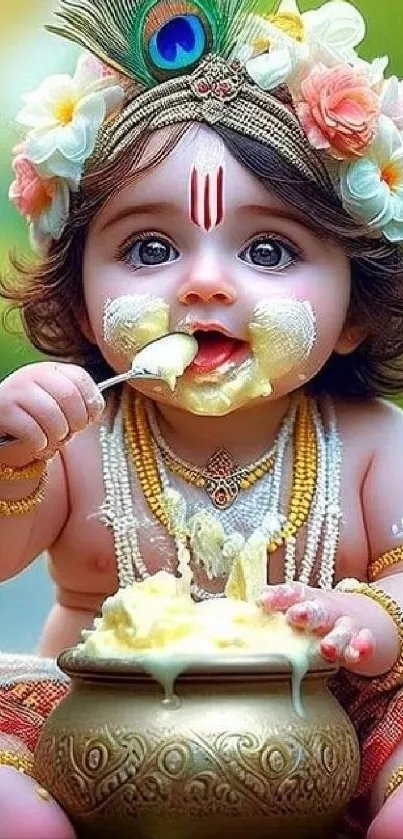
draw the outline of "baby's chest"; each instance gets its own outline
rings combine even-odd
[[[141,576],[145,572],[154,573],[162,569],[174,569],[176,565],[176,553],[173,541],[165,529],[155,520],[144,499],[137,494],[135,500],[136,526],[131,528],[127,538],[121,538],[127,528],[123,512],[116,510],[114,518],[108,517],[103,507],[104,495],[101,485],[92,498],[81,496],[79,504],[74,505],[73,512],[62,536],[52,552],[52,575],[59,590],[81,593],[95,602],[115,591],[120,583],[124,583],[131,568],[132,576]],[[335,575],[337,579],[347,576],[360,576],[365,573],[367,562],[367,548],[359,485],[354,478],[353,471],[347,467],[343,472],[340,528],[336,559]],[[284,550],[280,548],[269,559],[271,583],[280,583],[284,578]],[[309,523],[298,533],[297,548],[298,556],[302,560],[309,535]]]
[[[173,541],[165,530],[153,520],[152,515],[139,500],[135,503],[136,525],[128,527],[123,515],[118,510],[112,519],[103,506],[104,499],[100,493],[96,506],[93,498],[80,498],[80,504],[74,506],[69,520],[58,542],[53,546],[50,556],[51,574],[58,589],[65,592],[78,593],[88,596],[88,602],[95,606],[99,599],[103,599],[128,581],[128,573],[134,578],[144,576],[144,572],[153,573],[164,568],[175,568],[176,556]]]

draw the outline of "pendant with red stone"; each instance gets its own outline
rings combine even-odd
[[[242,473],[236,462],[226,449],[219,447],[209,459],[203,472],[206,481],[204,488],[210,499],[216,508],[222,510],[229,508],[238,497],[241,489]]]

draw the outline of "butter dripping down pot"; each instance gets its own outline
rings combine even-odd
[[[330,839],[334,827],[352,795],[359,775],[359,748],[354,729],[344,712],[326,685],[334,670],[324,667],[309,671],[300,685],[302,714],[297,712],[291,665],[283,660],[258,657],[225,657],[193,665],[175,679],[175,694],[171,689],[174,681],[172,668],[157,679],[129,660],[91,660],[71,649],[62,654],[58,664],[71,678],[71,691],[47,720],[35,754],[35,776],[60,802],[75,826],[79,839],[128,839],[248,839]]]

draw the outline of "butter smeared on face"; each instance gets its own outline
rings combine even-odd
[[[313,310],[309,302],[293,298],[267,300],[258,304],[253,313],[249,326],[249,331],[252,349],[261,370],[267,380],[274,382],[294,369],[307,359],[311,352],[316,338],[315,318]]]
[[[115,353],[123,357],[129,367],[132,363],[134,357],[143,346],[169,332],[169,306],[162,299],[142,294],[132,294],[111,299],[106,302],[103,315],[103,335],[105,343]]]
[[[184,408],[195,414],[221,416],[247,404],[254,399],[270,396],[277,381],[283,376],[297,369],[309,356],[314,346],[316,338],[315,315],[310,303],[292,298],[282,298],[263,301],[257,304],[248,325],[248,335],[252,354],[239,363],[229,362],[208,375],[190,379],[186,377],[177,385],[177,399]]]

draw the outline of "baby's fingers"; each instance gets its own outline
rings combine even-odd
[[[301,583],[295,583],[274,585],[269,587],[263,591],[258,601],[258,605],[266,612],[287,611],[290,607],[306,598],[307,594],[307,587]]]
[[[80,395],[87,412],[89,419],[93,421],[99,418],[105,407],[105,401],[98,387],[89,374],[83,369],[76,365],[68,364],[63,364],[58,367],[59,370],[68,381],[73,384]]]
[[[1,434],[9,434],[18,440],[26,444],[28,449],[32,456],[41,456],[45,452],[48,445],[47,437],[39,423],[22,408],[17,406],[13,406],[12,416],[9,417],[6,415],[2,417]]]
[[[375,647],[375,640],[371,630],[366,628],[360,629],[352,618],[342,617],[335,624],[333,630],[326,635],[321,641],[320,650],[323,657],[330,662],[337,662],[346,666],[350,665],[354,666],[368,658],[373,654]]]
[[[354,665],[366,659],[371,657],[375,650],[375,639],[373,633],[368,629],[362,629],[354,636],[344,652],[345,663]]]
[[[346,617],[341,617],[335,623],[332,630],[323,638],[320,644],[320,651],[323,658],[331,663],[342,663],[344,656],[346,650],[359,630],[357,624],[353,619]]]
[[[324,600],[306,600],[295,604],[286,611],[287,620],[294,628],[321,635],[327,633],[335,625],[340,613],[331,607],[333,606]]]

